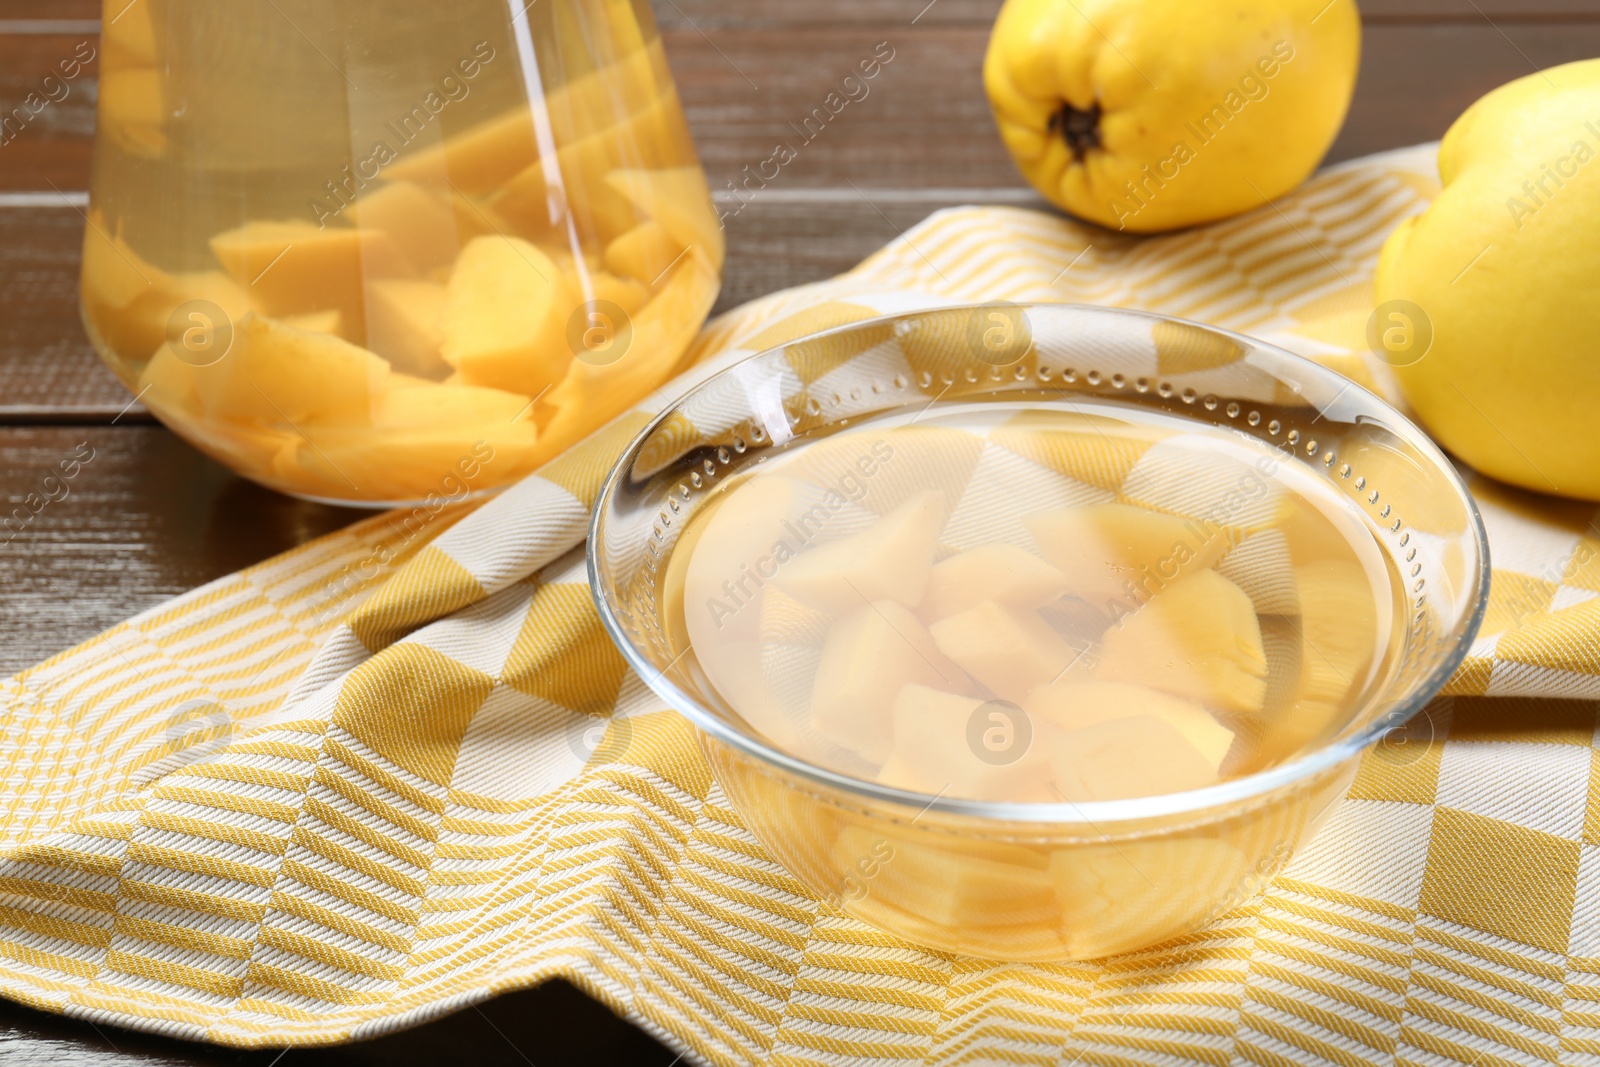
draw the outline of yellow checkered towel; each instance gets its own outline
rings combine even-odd
[[[1600,541],[1589,508],[1474,481],[1496,563],[1488,622],[1449,690],[1405,736],[1373,749],[1335,820],[1262,896],[1178,943],[1104,962],[1024,967],[930,953],[878,933],[815,899],[773,862],[729,808],[685,724],[624,667],[592,608],[580,552],[588,512],[608,465],[666,398],[741,356],[823,327],[957,300],[1067,301],[1141,307],[1225,326],[1319,359],[1386,393],[1385,366],[1363,354],[1375,256],[1387,232],[1437,191],[1428,145],[1331,169],[1279,203],[1204,230],[1136,240],[1023,209],[965,208],[938,213],[847,275],[756,301],[707,327],[690,374],[526,481],[481,505],[447,500],[369,520],[151,610],[5,683],[0,751],[0,994],[98,1021],[242,1046],[331,1043],[409,1026],[512,987],[562,974],[688,1055],[708,1063],[1434,1063],[1600,1062],[1600,765],[1594,746],[1600,679]]]

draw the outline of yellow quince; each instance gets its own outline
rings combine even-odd
[[[1214,0],[1198,7],[1187,0],[1007,0],[994,27],[984,66],[985,86],[1005,144],[1028,181],[1050,201],[1077,217],[1131,232],[1157,232],[1220,219],[1260,206],[1298,186],[1319,163],[1342,124],[1353,89],[1359,58],[1360,22],[1354,0]]]
[[[1444,188],[1426,211],[1399,225],[1383,247],[1375,283],[1381,329],[1399,331],[1400,346],[1380,341],[1406,398],[1425,427],[1448,449],[1485,474],[1537,491],[1600,501],[1600,439],[1593,427],[1600,400],[1600,365],[1595,358],[1595,337],[1600,334],[1600,304],[1593,295],[1600,264],[1600,58],[1555,67],[1504,85],[1481,98],[1457,119],[1440,146],[1439,169]]]

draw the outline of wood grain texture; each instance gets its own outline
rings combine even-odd
[[[0,142],[0,190],[25,188],[31,190],[79,190],[86,187],[95,121],[97,63],[80,64],[76,57],[96,54],[99,42],[94,33],[5,35],[0,31],[0,122],[5,127]],[[63,65],[81,71],[75,78],[63,78]]]
[[[0,556],[7,594],[0,603],[0,675],[7,675],[164,600],[352,521],[365,513],[305,503],[262,489],[231,475],[158,426],[0,428],[5,475],[0,488]],[[47,493],[41,483],[57,462],[74,453],[91,456],[65,488]],[[32,493],[61,497],[31,515],[24,501]]]

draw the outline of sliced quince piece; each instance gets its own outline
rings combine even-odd
[[[365,284],[373,279],[405,276],[411,272],[398,248],[387,234],[376,231],[336,227],[321,229],[311,223],[258,221],[218,235],[209,242],[214,255],[229,274],[251,295],[251,300],[269,316],[287,316],[337,308],[343,313],[345,328],[358,338],[365,329]]]
[[[921,608],[922,616],[931,622],[965,611],[986,600],[991,600],[1003,606],[1025,609],[1041,607],[1065,595],[1068,587],[1065,576],[1027,550],[1005,542],[994,542],[972,548],[944,560],[933,567]]]
[[[1381,620],[1370,580],[1359,563],[1321,558],[1298,568],[1300,616],[1286,620],[1300,644],[1299,673],[1283,710],[1266,718],[1256,757],[1268,763],[1286,759],[1333,732],[1351,712],[1353,703],[1365,688],[1376,655],[1387,639],[1380,629]]]
[[[117,310],[129,307],[140,296],[166,287],[172,280],[171,275],[139,255],[120,235],[107,232],[103,218],[97,209],[90,209],[85,233],[83,250],[82,283],[85,299],[90,303]]]
[[[330,309],[323,311],[313,312],[301,315],[287,316],[281,320],[287,325],[303,330],[337,335],[341,333],[343,321],[342,312],[338,309]]]
[[[440,375],[449,369],[440,352],[443,341],[443,323],[446,304],[446,287],[438,283],[405,279],[383,279],[371,283],[368,290],[368,314],[367,335],[368,347],[391,362],[398,370],[418,375]]]
[[[124,358],[137,360],[145,358],[170,339],[169,331],[176,333],[178,341],[192,326],[208,332],[237,323],[253,310],[248,294],[221,271],[173,274],[160,285],[141,294],[127,308],[115,312],[102,309],[86,299],[93,322],[105,343]],[[201,300],[216,305],[225,320],[217,323],[214,309],[194,309],[180,322],[173,322],[174,311],[184,303]]]
[[[762,642],[772,644],[822,647],[833,619],[833,617],[789,596],[776,586],[769,586],[763,589],[760,618],[760,634]]]
[[[1246,898],[1238,892],[1256,864],[1226,839],[1165,835],[1154,839],[1118,841],[1058,850],[1052,854],[1049,865],[1072,959],[1097,958],[1142,949],[1155,942],[1183,934],[1208,917],[1217,918],[1229,897],[1242,903]]]
[[[1046,559],[1066,576],[1072,593],[1097,606],[1142,602],[1163,585],[1185,574],[1213,566],[1234,543],[1229,529],[1124,504],[1106,503],[1037,514],[1024,521]]]
[[[887,833],[879,827],[845,825],[833,848],[834,864],[843,871],[856,871],[855,882],[861,886],[858,900],[848,902],[859,906],[863,915],[870,914],[869,904],[885,906],[939,927],[944,938],[961,929],[1021,926],[1051,922],[1056,915],[1053,884],[1044,852],[1019,845],[940,843],[937,835],[915,829]],[[862,857],[869,858],[865,871],[862,866]]]
[[[653,285],[683,254],[685,246],[675,240],[659,222],[647,221],[631,229],[607,244],[604,255],[604,262],[607,269],[620,276],[633,279],[647,286]]]
[[[719,281],[703,264],[688,257],[672,270],[668,279],[650,302],[631,316],[633,339],[626,357],[604,366],[574,359],[561,382],[543,400],[542,434],[546,446],[558,450],[576,442],[637,402],[672,374],[715,301]]]
[[[1234,733],[1198,704],[1142,685],[1112,682],[1070,680],[1034,689],[1020,704],[1036,725],[1047,721],[1065,732],[1128,718],[1156,718],[1170,726],[1183,736],[1216,772],[1233,744]]]
[[[587,272],[589,291],[593,294],[587,299],[606,300],[616,304],[631,316],[647,304],[651,298],[651,291],[648,286],[641,282],[613,274],[605,270]]]
[[[374,425],[381,429],[402,429],[425,430],[432,428],[448,429],[457,434],[466,445],[474,432],[493,433],[501,428],[524,422],[531,423],[528,399],[520,394],[480,387],[456,385],[448,386],[424,380],[411,379],[380,394],[374,407]]]
[[[647,220],[627,198],[604,182],[605,175],[629,159],[667,158],[677,143],[675,96],[661,96],[637,112],[563,144],[557,151],[558,182],[552,182],[547,160],[534,161],[509,180],[486,203],[519,231],[540,235],[557,228],[566,212],[584,232],[609,239]]]
[[[1142,684],[1227,712],[1257,714],[1263,709],[1267,669],[1259,621],[1249,596],[1235,584],[1212,570],[1200,570],[1162,587],[1149,602],[1120,620],[1103,635],[1094,672],[1097,679]]]
[[[200,370],[197,381],[204,409],[215,418],[257,418],[270,424],[335,423],[366,425],[372,421],[374,398],[388,389],[389,364],[373,353],[334,336],[295,328],[252,313],[236,324],[232,347],[223,359]]]
[[[449,135],[432,145],[389,164],[384,173],[388,178],[434,185],[447,185],[473,197],[491,193],[539,158],[533,116],[527,106],[520,106],[461,132]]]
[[[1034,612],[1008,609],[990,601],[985,601],[968,610],[933,623],[929,630],[941,651],[998,697],[1018,702],[1037,686],[1052,683],[1082,658],[1082,653],[1069,645]]]
[[[459,206],[448,195],[405,181],[393,181],[358,199],[350,208],[351,217],[362,229],[385,233],[406,257],[415,272],[425,273],[454,259],[464,238],[459,232],[458,219]],[[466,237],[475,236],[482,232],[482,226],[470,230]]]
[[[100,127],[120,148],[131,155],[155,159],[165,153],[168,143],[166,130],[167,110],[165,94],[166,76],[163,70],[153,67],[125,67],[103,70],[100,75],[97,120]]]
[[[721,267],[723,255],[723,234],[712,205],[704,173],[699,166],[681,166],[661,169],[617,169],[606,175],[605,182],[637,207],[643,215],[659,223],[680,249],[687,248],[704,255],[715,269]]]
[[[536,396],[560,380],[574,356],[567,339],[568,318],[578,305],[561,270],[537,246],[520,238],[495,236],[477,237],[463,249],[450,280],[444,312],[442,355],[470,383]]]
[[[149,2],[130,2],[116,14],[104,21],[101,32],[102,54],[101,60],[103,69],[126,67],[156,67],[158,63],[156,32]]]
[[[856,610],[869,601],[890,600],[911,608],[920,604],[927,585],[939,533],[944,520],[944,498],[939,492],[927,491],[912,498],[862,532],[806,550],[781,569],[773,581],[789,595],[821,611],[839,615]]]
[[[1131,715],[1103,721],[1053,736],[1050,741],[1054,786],[1064,799],[1074,802],[1105,801],[1167,794],[1201,788],[1218,782],[1216,767],[1168,720],[1154,715]]]
[[[878,765],[886,759],[892,746],[894,701],[901,688],[910,682],[947,690],[963,687],[966,677],[944,657],[918,619],[905,608],[892,601],[884,600],[865,605],[834,623],[824,644],[812,697],[812,724],[818,733]]]
[[[177,356],[170,343],[163,343],[159,345],[141,372],[138,381],[140,394],[147,396],[149,406],[164,413],[171,411],[182,413],[194,418],[199,414],[201,407],[199,376],[202,370]]]
[[[732,704],[738,702],[734,694],[727,692],[717,669],[720,648],[731,642],[758,643],[761,637],[761,610],[758,606],[766,579],[757,571],[790,565],[798,549],[786,525],[802,511],[805,497],[800,483],[777,474],[753,478],[737,476],[723,483],[704,503],[673,553],[661,597],[670,609],[680,593],[673,582],[681,574],[681,607],[687,638],[702,666]]]
[[[900,690],[893,703],[893,747],[876,780],[888,785],[932,794],[995,801],[1020,801],[1048,783],[1052,774],[1043,744],[1029,743],[1023,751],[1003,754],[1009,762],[998,763],[980,757],[971,744],[969,730],[974,716],[991,701],[953,694],[911,683]]]

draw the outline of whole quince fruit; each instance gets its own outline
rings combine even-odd
[[[984,63],[984,83],[1004,142],[1027,180],[1050,201],[1075,216],[1121,230],[1155,233],[1236,215],[1292,190],[1315,169],[1342,125],[1355,82],[1360,49],[1360,21],[1354,0],[1214,0],[1198,6],[1190,0],[1006,0],[993,31]]]
[[[1423,425],[1447,448],[1484,474],[1537,491],[1600,501],[1600,294],[1600,60],[1586,60],[1549,69],[1502,86],[1475,102],[1449,129],[1438,152],[1442,191],[1426,211],[1403,222],[1388,238],[1381,255],[1375,285],[1380,330],[1398,330],[1399,347],[1380,340],[1378,352],[1394,364],[1401,389]]]

